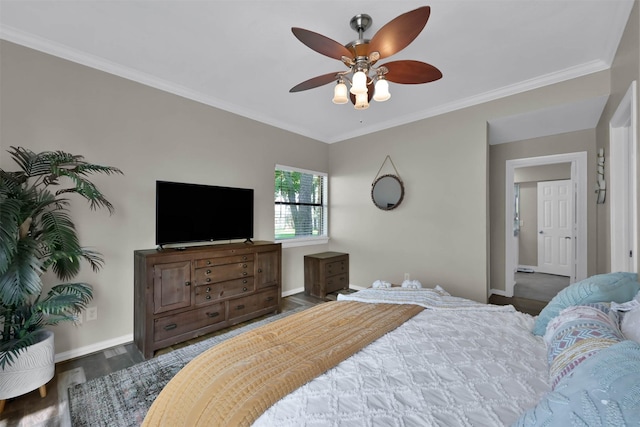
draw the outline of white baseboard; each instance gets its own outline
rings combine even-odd
[[[299,293],[304,292],[304,287],[299,287],[301,288],[296,288],[292,290],[285,291],[282,293],[282,297],[285,297],[293,295]],[[353,289],[360,290],[366,289],[366,287],[359,286],[351,284],[350,283],[349,288]]]
[[[301,288],[296,288],[292,290],[284,291],[282,293],[282,297],[285,297],[299,293],[304,292],[304,287],[299,287]]]
[[[61,353],[56,353],[54,361],[56,363],[75,358],[83,356],[109,348],[128,343],[133,341],[133,334],[128,334],[123,336],[100,342]]]
[[[497,295],[507,297],[509,297],[506,292],[507,291],[495,289],[490,289],[490,293],[489,296],[494,295],[494,294]]]

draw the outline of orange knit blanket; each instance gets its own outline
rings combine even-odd
[[[424,308],[413,305],[372,304],[349,301],[323,303],[229,339],[203,353],[186,365],[165,387],[151,406],[142,426],[249,426],[268,408],[280,399],[342,361],[420,312]]]

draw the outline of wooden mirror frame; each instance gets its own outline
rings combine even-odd
[[[405,192],[403,182],[398,175],[391,174],[387,174],[378,177],[372,184],[371,193],[371,198],[375,206],[382,210],[388,211],[397,208],[403,200]],[[384,200],[380,200],[380,195],[376,193],[376,188],[381,189],[381,181],[383,180],[391,182],[391,185],[397,184],[400,189],[393,188],[385,189],[383,190],[393,191],[393,198],[389,198],[390,201],[396,200],[394,203],[384,203]],[[396,193],[399,189],[399,195]],[[394,182],[390,181],[391,178]]]

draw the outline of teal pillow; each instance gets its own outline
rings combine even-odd
[[[554,391],[546,394],[535,407],[524,413],[512,427],[565,426],[640,426],[640,344],[626,340],[602,350],[578,366],[558,384]]]
[[[615,302],[620,303],[632,300],[640,289],[640,283],[637,282],[637,273],[618,272],[592,276],[579,282],[573,284],[559,292],[540,313],[535,322],[533,333],[541,336],[545,334],[546,329],[548,322],[559,314],[561,310],[572,306],[590,303],[605,302]]]

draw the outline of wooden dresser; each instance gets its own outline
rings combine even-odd
[[[139,250],[134,251],[134,341],[146,359],[152,357],[156,350],[272,312],[279,312],[281,300],[281,244],[257,241],[252,244],[238,243],[193,247],[185,249]]]
[[[323,252],[304,256],[304,280],[305,294],[324,299],[328,293],[335,292],[342,289],[348,289],[349,285],[349,255],[346,253],[334,252]]]

